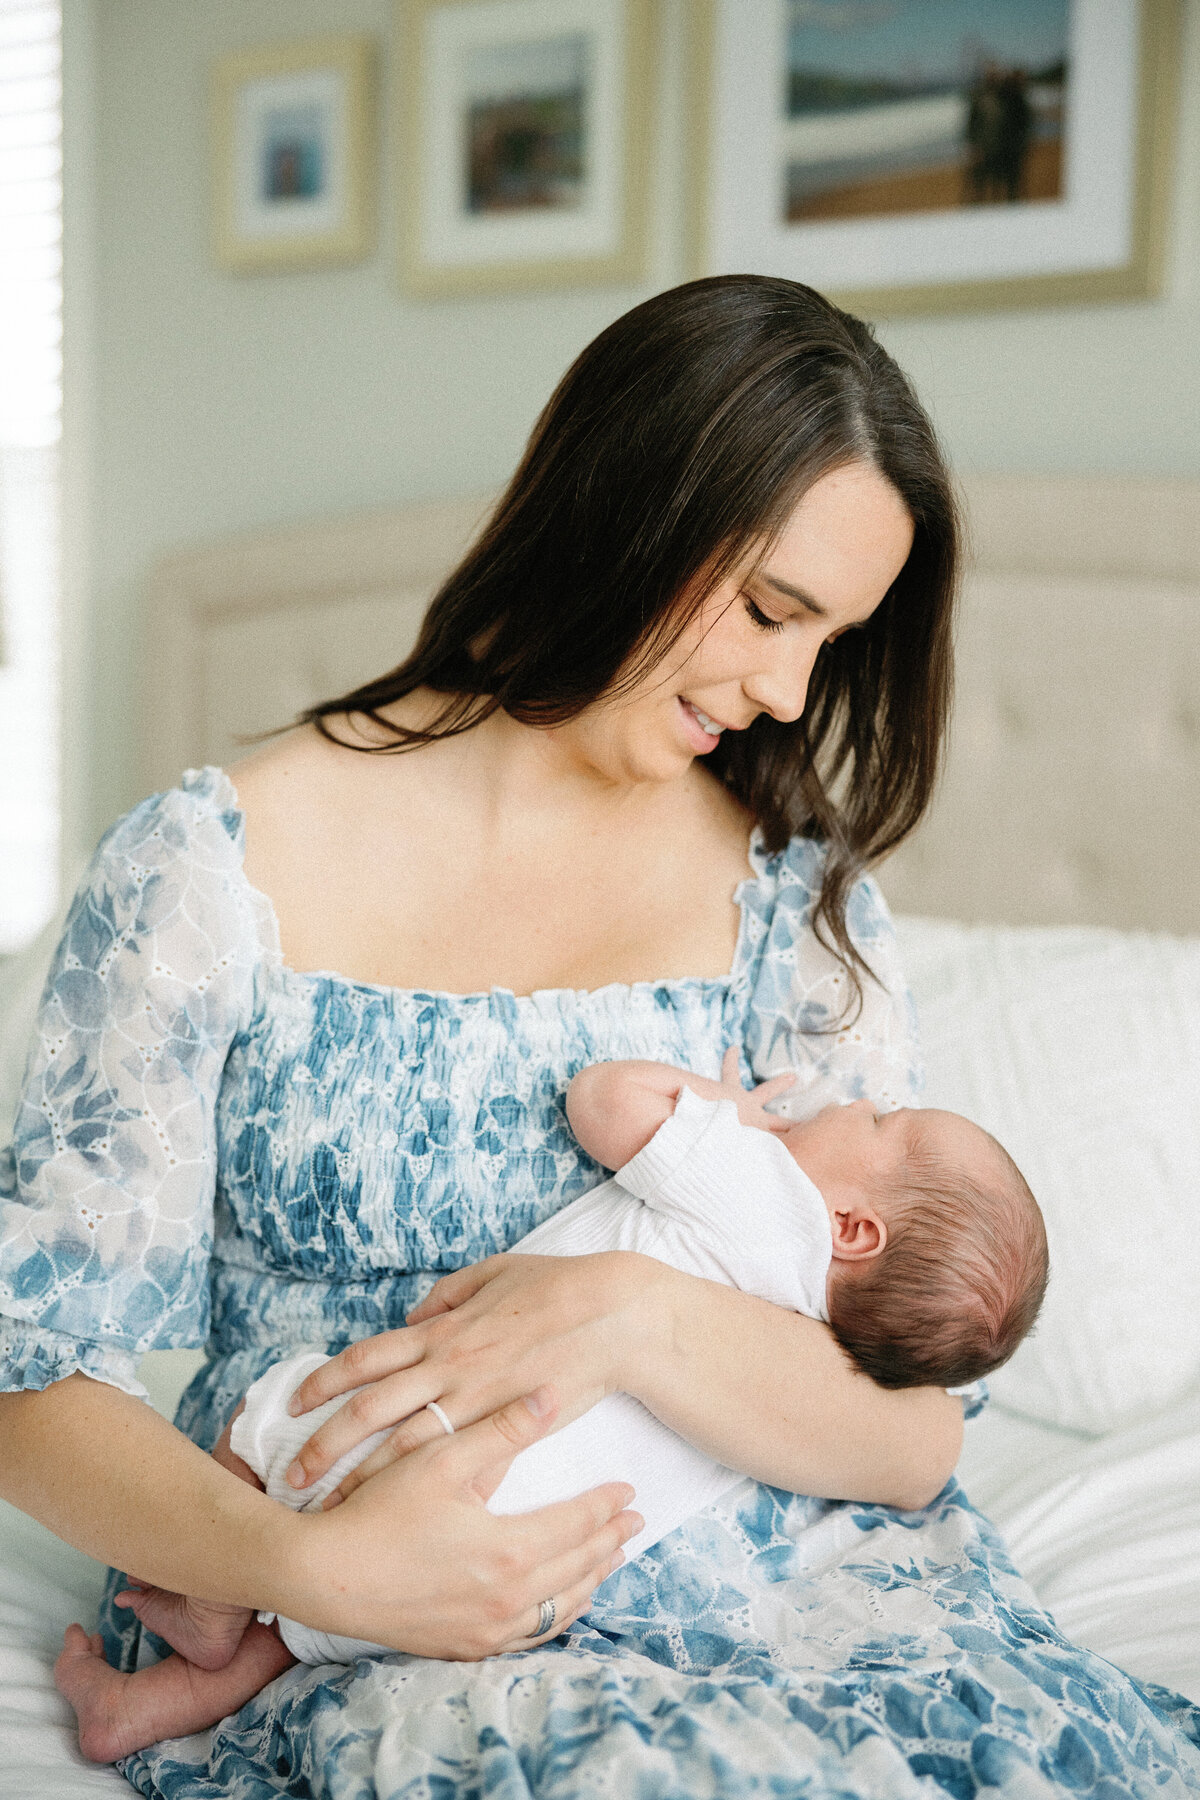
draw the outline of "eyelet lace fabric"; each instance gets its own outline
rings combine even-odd
[[[136,1360],[146,1349],[206,1343],[209,1359],[180,1404],[179,1426],[210,1448],[248,1384],[277,1356],[307,1344],[330,1350],[399,1322],[440,1273],[502,1250],[604,1175],[576,1146],[562,1110],[566,1082],[589,1061],[622,1056],[666,1060],[715,1076],[727,1045],[740,1045],[746,1078],[793,1067],[816,1098],[910,1104],[920,1083],[913,1024],[884,904],[870,881],[854,890],[850,928],[876,976],[852,1025],[823,1030],[843,1010],[843,976],[810,927],[822,870],[820,846],[797,840],[776,856],[753,843],[734,965],[728,977],[538,992],[453,995],[386,988],[284,967],[270,904],[246,882],[237,796],[222,772],[208,768],[136,809],[108,833],[77,896],[47,985],[12,1143],[0,1157],[0,1387],[41,1387],[76,1369],[137,1394]],[[127,1761],[124,1773],[145,1795],[463,1797],[868,1796],[990,1792],[1105,1796],[1200,1794],[1200,1725],[1187,1701],[1139,1685],[1061,1638],[955,1483],[923,1514],[808,1500],[748,1481],[599,1589],[592,1611],[551,1648],[468,1666],[398,1656],[336,1670],[293,1669],[210,1734],[157,1746]],[[127,1613],[109,1607],[102,1622],[110,1659],[129,1669],[156,1648]]]

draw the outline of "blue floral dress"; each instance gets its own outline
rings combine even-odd
[[[312,1344],[332,1350],[397,1323],[440,1273],[505,1249],[604,1174],[575,1144],[562,1110],[566,1082],[585,1063],[618,1056],[663,1059],[715,1076],[725,1047],[739,1044],[747,1078],[791,1068],[829,1099],[907,1103],[918,1085],[914,1028],[885,909],[870,881],[852,895],[850,929],[880,979],[852,1028],[820,1031],[841,1009],[845,977],[810,929],[821,871],[819,847],[799,839],[775,856],[754,845],[729,977],[465,996],[392,989],[284,966],[271,908],[242,872],[242,821],[229,779],[208,768],[136,809],[108,833],[76,899],[48,982],[12,1145],[0,1152],[0,1388],[42,1387],[77,1368],[137,1395],[136,1358],[151,1348],[207,1344],[207,1361],[180,1403],[179,1426],[210,1448],[247,1385],[278,1355]],[[335,1800],[583,1800],[659,1800],[1003,1794],[1117,1797],[1200,1794],[1200,1713],[1179,1697],[1140,1685],[1060,1636],[954,1481],[924,1513],[815,1501],[747,1481],[602,1586],[589,1613],[551,1647],[469,1666],[398,1656],[331,1670],[295,1667],[213,1731],[155,1746],[123,1765],[138,1790],[165,1800],[313,1795]],[[157,1648],[125,1613],[104,1613],[109,1659],[130,1668]]]

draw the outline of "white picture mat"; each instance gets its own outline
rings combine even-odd
[[[845,289],[1119,269],[1131,259],[1139,54],[1139,0],[1072,0],[1066,118],[1065,196],[1061,201],[970,207],[935,213],[788,224],[782,217],[784,158],[780,147],[785,35],[783,0],[716,0],[715,56],[713,66],[711,175],[708,208],[708,265],[715,272],[750,271],[783,275],[823,288]]]
[[[235,225],[239,236],[258,240],[338,230],[344,221],[348,188],[348,131],[346,77],[339,68],[325,68],[254,78],[240,85],[235,102],[233,160]],[[313,106],[326,116],[327,128],[322,137],[326,156],[324,188],[316,195],[264,201],[261,190],[265,126],[276,111]]]
[[[619,249],[624,178],[626,20],[622,0],[481,0],[481,4],[438,7],[425,16],[423,53],[425,71],[420,194],[421,257],[429,265],[450,268],[492,263],[611,254]],[[471,54],[489,46],[536,45],[578,33],[588,39],[585,109],[586,172],[578,205],[512,214],[470,214],[464,206],[467,185],[465,111],[473,95],[468,70]]]

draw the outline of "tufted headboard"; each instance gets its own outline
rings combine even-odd
[[[1200,933],[1200,483],[1107,478],[975,477],[964,483],[973,547],[959,634],[957,707],[945,778],[929,820],[880,872],[889,900],[903,912],[1015,923],[1093,923]],[[393,666],[410,646],[428,595],[465,546],[488,508],[483,498],[403,506],[388,512],[253,535],[175,557],[156,569],[150,592],[145,757],[147,785],[168,785],[190,764],[235,759],[239,735],[286,721],[302,706]]]

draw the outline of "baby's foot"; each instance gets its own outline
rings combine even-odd
[[[81,1753],[93,1762],[110,1763],[140,1747],[146,1740],[136,1727],[130,1712],[128,1685],[133,1678],[110,1667],[105,1660],[100,1634],[89,1636],[78,1623],[69,1626],[54,1670],[56,1685],[77,1714]]]
[[[225,1668],[235,1653],[252,1616],[251,1608],[203,1600],[133,1581],[128,1589],[115,1596],[115,1604],[131,1609],[142,1623],[168,1643],[196,1667],[211,1671]]]

